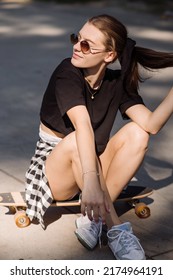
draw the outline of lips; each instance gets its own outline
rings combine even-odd
[[[73,54],[73,58],[76,59],[82,58],[82,57],[78,55],[78,54],[74,52]]]

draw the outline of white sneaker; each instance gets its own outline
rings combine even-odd
[[[85,246],[88,249],[92,251],[97,244],[99,239],[99,243],[102,231],[102,222],[100,218],[97,224],[95,221],[90,221],[87,215],[85,216],[81,215],[76,221],[76,225],[77,229],[76,229],[75,233],[78,239],[84,247]]]
[[[116,259],[121,260],[142,260],[146,259],[145,257],[145,253],[137,238],[133,233],[131,225],[129,222],[127,222],[120,225],[114,226],[109,230],[107,234],[108,240],[108,244],[114,255]]]

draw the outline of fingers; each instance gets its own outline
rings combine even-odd
[[[83,203],[81,203],[81,212],[85,217],[86,213],[88,217],[92,222],[93,218],[96,223],[100,220],[98,219],[101,218],[103,224],[106,224],[106,212],[108,212],[105,206],[105,204],[102,204],[98,206],[98,204],[93,206],[89,205],[89,204],[87,205]]]
[[[96,223],[99,221],[99,215],[100,217],[99,213],[99,209],[98,205],[97,205],[93,207],[93,218]]]
[[[81,212],[85,217],[86,213],[88,217],[92,222],[93,218],[95,219],[95,215],[93,210],[93,206],[92,208],[88,203],[87,207],[83,202],[81,205]],[[96,218],[97,220],[97,216],[96,214]]]
[[[86,207],[84,203],[82,201],[81,204],[81,214],[85,216],[86,214]]]
[[[107,213],[108,215],[110,212],[110,206],[107,198],[106,195],[103,195],[103,199],[101,199],[100,203],[95,201],[95,202],[88,201],[81,197],[81,213],[85,216],[86,214],[91,221],[94,219],[95,222],[98,222],[101,217],[101,219],[103,224],[106,224]]]
[[[103,224],[106,224],[106,211],[104,205],[101,205],[99,208],[99,215],[101,219]]]
[[[88,217],[91,221],[93,220],[92,209],[90,205],[89,204],[86,208],[86,213]]]

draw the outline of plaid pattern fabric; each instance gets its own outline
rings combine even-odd
[[[27,172],[26,173],[26,185],[25,183],[26,197],[27,208],[26,212],[27,216],[31,219],[31,221],[35,218],[40,222],[41,226],[42,226],[44,230],[45,228],[43,217],[46,211],[53,201],[53,199],[45,173],[45,162],[46,158],[50,153],[52,150],[56,145],[55,143],[47,142],[46,142],[41,139],[37,142],[35,153],[31,160],[30,166]]]

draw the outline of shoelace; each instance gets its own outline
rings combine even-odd
[[[129,251],[132,249],[138,249],[138,247],[134,240],[135,239],[137,239],[138,240],[136,236],[135,236],[130,232],[124,230],[120,230],[121,232],[117,235],[118,239],[117,242],[117,246],[115,248],[115,253],[118,246],[120,239],[123,241],[126,247]]]
[[[102,227],[102,222],[99,221],[97,226],[97,223],[93,221],[92,221],[89,229],[93,235],[97,236],[98,235],[100,249],[101,247],[101,241]],[[99,234],[98,232],[98,228],[99,226]]]

